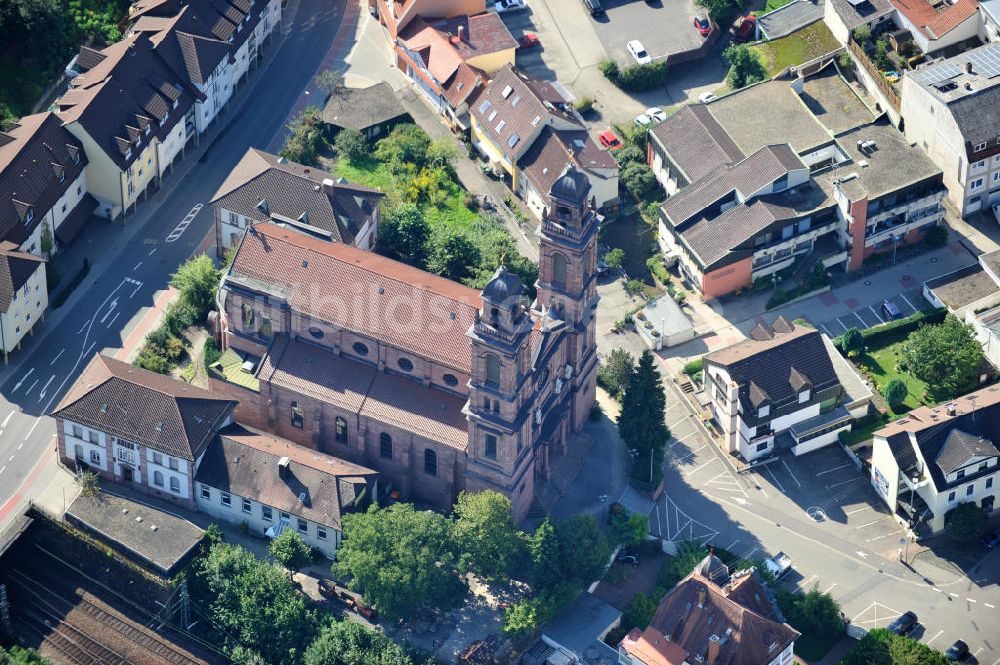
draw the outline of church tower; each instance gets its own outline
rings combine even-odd
[[[588,178],[570,163],[548,193],[549,206],[536,233],[539,239],[539,274],[537,285],[536,309],[564,322],[569,336],[567,355],[571,384],[574,393],[572,421],[574,430],[579,430],[587,419],[596,395],[596,310],[599,297],[597,293],[597,238],[600,219],[589,196],[591,188]]]
[[[471,341],[472,366],[466,412],[469,422],[469,441],[466,466],[466,489],[471,492],[493,489],[510,497],[515,520],[523,518],[534,494],[534,477],[531,451],[530,382],[528,376],[533,319],[526,307],[524,285],[518,277],[501,266],[481,293],[482,307],[468,333]]]

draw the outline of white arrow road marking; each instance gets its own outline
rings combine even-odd
[[[21,386],[26,379],[34,372],[34,368],[31,368],[15,385],[13,389],[16,392]]]
[[[861,551],[856,551],[856,555],[863,559],[864,560],[869,556],[868,553]]]
[[[118,300],[114,299],[110,304],[110,306],[108,310],[102,318],[101,317],[100,323],[104,324],[107,319],[111,314],[113,310],[117,307]]]
[[[53,374],[43,387],[39,396],[39,401],[45,398],[46,394],[47,394],[47,390],[52,381],[56,378]]]

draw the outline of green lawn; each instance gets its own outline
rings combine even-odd
[[[448,188],[448,195],[440,205],[424,204],[421,208],[428,221],[436,228],[443,227],[459,230],[469,229],[479,215],[464,204],[464,191],[457,183],[451,182]],[[391,192],[398,188],[396,180],[385,164],[371,158],[359,163],[351,162],[345,159],[338,159],[333,170],[333,176],[342,177],[350,181],[387,192]]]
[[[789,66],[798,65],[833,51],[841,46],[836,40],[823,21],[818,21],[783,38],[761,44],[753,47],[762,57],[770,75],[773,76]]]
[[[790,3],[793,0],[767,0],[765,7],[756,14],[759,15],[763,15],[780,8]]]
[[[901,341],[879,349],[871,349],[859,359],[860,363],[881,393],[889,382],[896,378],[902,380],[908,388],[908,394],[897,415],[908,411],[921,405],[921,397],[927,390],[926,384],[909,374],[900,371],[897,366],[898,362],[898,352],[904,341]]]

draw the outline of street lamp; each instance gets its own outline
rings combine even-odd
[[[893,234],[893,253],[892,264],[894,265],[896,262],[896,253],[898,242],[901,240],[902,236]]]
[[[603,494],[598,497],[601,503],[602,507],[602,516],[603,520],[607,521],[607,502],[608,498],[609,498],[607,494]]]

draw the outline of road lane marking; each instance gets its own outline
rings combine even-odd
[[[829,469],[816,473],[816,477],[829,473],[845,468],[853,466],[853,463],[848,463]]]
[[[0,467],[0,474],[2,474],[6,469],[7,468],[6,465],[2,467]]]
[[[50,366],[54,365],[55,363],[59,358],[65,352],[65,348],[62,348],[59,352],[53,359],[50,363]]]
[[[34,372],[34,368],[31,368],[14,386],[13,391],[16,392],[27,378]]]
[[[86,321],[78,332],[77,335],[79,335],[83,333],[86,329],[90,322],[90,320],[89,320],[87,321]]]
[[[995,606],[991,604],[987,603],[984,603],[984,607],[990,608],[991,609],[995,609]]]
[[[151,249],[147,255],[147,256],[151,256],[156,252],[157,248],[156,249],[155,247]]]
[[[30,394],[39,381],[39,379],[35,379],[33,383],[31,385],[27,390],[25,394],[30,396]]]
[[[23,447],[23,442],[22,442],[18,444],[17,450],[20,451]]]
[[[114,323],[120,315],[121,313],[119,310],[107,325],[110,328]]]
[[[37,426],[40,421],[41,423],[41,418],[36,418],[34,423],[30,429],[25,437],[25,439],[29,439],[36,426]]]
[[[141,289],[143,283],[141,282],[136,281],[132,280],[136,285],[136,287],[130,295],[130,298],[135,296],[137,292]]]
[[[117,306],[118,301],[116,299],[112,301],[108,310],[101,319],[99,323],[104,324],[107,319]]]
[[[0,425],[0,429],[5,428],[11,419],[15,412],[11,411],[3,421]]]
[[[11,455],[8,460],[10,462],[11,462],[15,459],[15,455]]]
[[[941,635],[942,635],[944,631],[940,629],[938,633],[937,633],[926,642],[927,645],[929,645],[936,639]]]
[[[140,261],[134,266],[134,267],[132,271],[134,272],[138,270],[138,269],[142,264],[144,262]]]
[[[39,396],[39,401],[43,400],[47,394],[47,390],[52,381],[57,377],[53,374],[43,387]]]
[[[789,474],[799,487],[800,488],[802,487],[801,483],[797,479],[793,472],[782,458],[781,463],[785,467]]]

